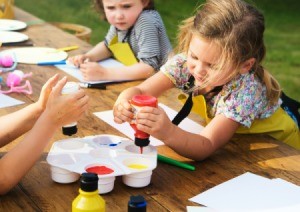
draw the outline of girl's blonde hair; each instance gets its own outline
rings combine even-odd
[[[102,0],[93,0],[93,5],[97,12],[98,11],[100,13],[101,19],[106,19],[105,16],[103,4]],[[154,0],[141,0],[142,2],[147,4],[147,6],[143,9],[146,10],[150,10],[155,9],[154,4]]]
[[[273,104],[276,104],[281,92],[280,85],[270,73],[262,67],[261,63],[265,56],[266,51],[263,39],[263,34],[265,29],[264,20],[264,16],[253,6],[241,0],[208,0],[205,4],[201,5],[196,15],[184,20],[179,29],[177,51],[187,53],[192,36],[195,35],[217,45],[221,50],[221,56],[218,63],[214,69],[215,73],[220,73],[224,66],[229,64],[233,65],[231,75],[227,77],[232,78],[238,74],[242,63],[251,58],[255,58],[255,62],[252,68],[261,81],[266,84],[268,100]],[[216,74],[213,76],[222,75],[220,74]]]

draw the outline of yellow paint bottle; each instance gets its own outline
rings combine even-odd
[[[98,175],[93,173],[83,173],[81,176],[79,194],[73,201],[72,204],[72,212],[105,212],[105,200],[99,195],[98,190]]]

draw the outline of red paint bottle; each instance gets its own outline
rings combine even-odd
[[[144,106],[157,107],[158,102],[156,97],[145,95],[134,95],[131,100],[131,104],[133,108],[133,111],[136,115],[140,108]],[[150,141],[149,138],[149,134],[146,133],[137,129],[136,127],[135,118],[130,125],[134,129],[135,133],[134,135],[135,137],[135,145],[140,147],[141,149],[141,154],[142,152],[142,148],[149,145]]]

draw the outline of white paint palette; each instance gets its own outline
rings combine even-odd
[[[99,135],[95,136],[90,136],[82,138],[74,138],[66,139],[54,142],[47,157],[47,161],[51,166],[51,175],[53,180],[59,183],[70,183],[78,180],[82,172],[94,172],[99,176],[98,189],[100,194],[107,193],[113,190],[115,178],[117,176],[122,176],[123,183],[131,187],[143,187],[148,186],[151,180],[152,170],[156,168],[157,164],[157,153],[156,148],[150,145],[143,148],[143,154],[140,153],[140,148],[134,145],[133,141],[126,138],[110,135]]]

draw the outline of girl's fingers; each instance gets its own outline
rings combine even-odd
[[[156,121],[161,114],[161,111],[159,109],[152,107],[143,107],[137,114],[136,116],[138,120],[138,122],[141,120],[145,120]]]
[[[125,121],[122,120],[117,117],[114,117],[114,122],[120,124],[124,123]]]
[[[122,106],[120,105],[116,106],[116,107],[114,111],[114,116],[116,119],[117,120],[122,120],[122,122],[120,123],[127,122],[131,122],[132,118],[133,118],[133,114],[127,110],[124,110]]]

